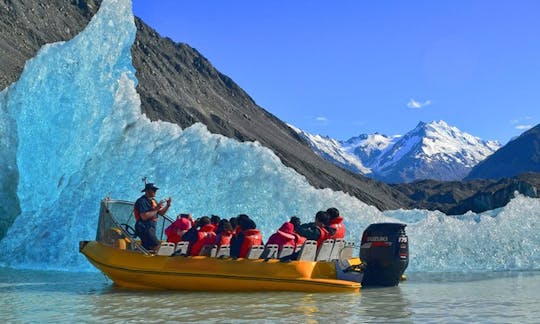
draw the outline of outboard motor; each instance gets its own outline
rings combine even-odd
[[[362,282],[362,286],[397,286],[402,276],[408,265],[409,258],[408,247],[408,238],[405,231],[406,224],[394,223],[378,223],[369,225],[363,233],[360,250],[360,259],[367,264]]]

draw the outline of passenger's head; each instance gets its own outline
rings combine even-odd
[[[248,215],[244,214],[241,214],[236,217],[237,225],[239,227],[243,229],[244,229],[243,224],[245,225],[246,221],[250,219]]]
[[[204,217],[199,218],[197,222],[197,225],[201,227],[202,227],[206,225],[211,224],[210,218],[207,216],[202,216]]]
[[[340,213],[338,209],[333,207],[329,208],[326,212],[329,216],[330,220],[336,218],[340,216]]]
[[[329,223],[329,215],[324,211],[319,211],[316,213],[315,220],[316,222],[321,224],[322,225],[328,225]]]
[[[175,223],[177,227],[177,229],[181,231],[188,230],[193,226],[191,219],[182,217],[178,217],[176,222]]]
[[[289,234],[295,233],[294,232],[294,225],[290,222],[286,222],[280,227],[279,231]]]
[[[217,226],[220,221],[220,217],[217,215],[211,215],[210,220],[212,224]]]
[[[232,232],[233,230],[233,228],[231,224],[228,220],[224,219],[221,219],[219,222],[216,232],[218,233],[227,232]]]
[[[177,216],[177,220],[179,218],[183,218],[192,219],[192,215],[191,214],[181,213]]]
[[[249,218],[239,218],[238,223],[239,221],[239,225],[242,230],[256,229],[256,223],[248,217]]]
[[[250,219],[248,215],[244,214],[241,214],[237,216],[237,219],[240,224],[240,222],[241,220]]]
[[[231,217],[229,220],[230,223],[232,228],[233,228],[233,229],[237,227],[238,222],[237,221],[237,217]]]
[[[292,223],[293,224],[295,228],[301,225],[301,221],[299,217],[295,216],[292,216],[290,219],[290,223]]]

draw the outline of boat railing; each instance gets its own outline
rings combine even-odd
[[[96,241],[117,248],[141,252],[145,254],[151,254],[140,243],[135,234],[135,226],[136,220],[133,211],[134,203],[128,201],[107,199],[102,199],[100,211],[99,222],[96,237]],[[159,217],[156,227],[156,234],[160,240],[164,240],[164,229],[173,222],[171,218],[166,215]]]

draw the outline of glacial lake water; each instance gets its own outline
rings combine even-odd
[[[50,272],[0,268],[0,323],[32,323],[41,322],[68,323],[91,322],[108,323],[131,322],[200,322],[209,323],[268,322],[301,323],[333,322],[344,323],[374,322],[382,323],[540,323],[540,272],[444,273],[410,273],[407,280],[397,287],[364,289],[358,294],[315,294],[282,292],[262,293],[209,293],[132,291],[118,288],[100,273]]]

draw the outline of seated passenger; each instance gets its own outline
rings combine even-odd
[[[212,245],[215,241],[216,235],[214,231],[214,226],[210,222],[210,218],[206,216],[203,216],[196,221],[196,225],[183,235],[182,241],[190,241],[189,247],[190,255],[193,256],[199,255],[200,252],[203,246],[208,245]]]
[[[296,216],[292,216],[290,220],[290,224],[291,222],[294,226],[294,233],[297,238],[297,246],[303,245],[306,240],[307,239],[299,234],[298,233],[298,229],[301,225],[301,223],[300,218]]]
[[[336,233],[329,238],[336,239],[344,239],[346,232],[346,228],[344,224],[343,223],[344,218],[340,215],[339,209],[331,207],[333,208],[330,208],[326,211],[329,216],[329,227],[334,228]]]
[[[295,216],[291,216],[290,220],[289,222],[293,224],[295,230],[296,232],[297,228],[301,225],[301,221],[299,217]]]
[[[192,218],[191,214],[179,214],[174,222],[165,229],[165,233],[167,236],[167,242],[177,243],[181,241],[183,236],[194,224],[193,218]]]
[[[214,227],[215,230],[217,230],[217,228],[221,219],[218,215],[211,215],[210,219],[211,223]]]
[[[283,246],[287,245],[292,246],[296,248],[298,238],[294,231],[294,225],[289,222],[285,222],[278,231],[271,235],[266,244],[266,245],[273,244],[278,245],[280,251],[282,250]]]
[[[251,247],[255,245],[263,245],[262,235],[259,230],[256,229],[256,225],[254,221],[250,219],[247,215],[242,215],[246,217],[241,217],[240,218],[241,214],[238,219],[238,228],[239,226],[238,234],[233,236],[231,240],[231,244],[230,249],[231,253],[231,257],[244,258],[246,257]]]
[[[329,217],[327,213],[323,211],[316,212],[315,221],[316,222],[305,224],[300,225],[298,229],[298,234],[304,237],[308,240],[313,240],[317,241],[317,246],[319,246],[327,239],[328,239],[335,234],[335,229],[329,227]]]
[[[231,239],[233,235],[233,230],[231,225],[229,221],[225,219],[221,219],[216,230],[216,238],[215,243],[218,247],[224,245],[230,245]]]
[[[233,235],[238,235],[242,230],[242,226],[241,228],[240,223],[246,220],[248,220],[250,219],[248,215],[244,214],[241,214],[236,217],[236,225],[237,226],[233,227],[234,231]]]
[[[230,223],[233,230],[233,235],[234,233],[234,232],[237,227],[237,217],[231,217],[229,220]]]

